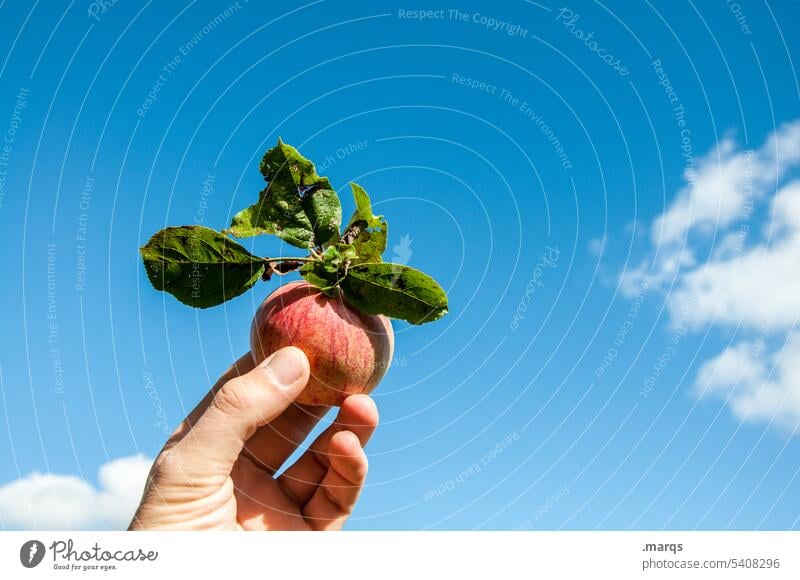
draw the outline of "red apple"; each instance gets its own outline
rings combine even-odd
[[[251,351],[256,364],[284,346],[295,346],[304,351],[310,363],[311,375],[309,382],[296,401],[308,405],[340,405],[345,398],[352,394],[369,393],[375,388],[387,370],[393,355],[394,339],[391,323],[387,317],[364,314],[347,303],[343,296],[332,298],[326,296],[315,287],[305,282],[294,282],[281,287],[267,297],[256,312],[251,329]]]

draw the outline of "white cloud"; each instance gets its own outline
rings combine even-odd
[[[778,234],[784,234],[791,235],[800,233],[800,181],[796,181],[789,184],[778,192],[773,201],[773,222]]]
[[[789,337],[784,347],[772,353],[765,353],[763,341],[743,342],[724,350],[721,354],[704,364],[699,371],[695,386],[698,397],[715,397],[725,399],[735,416],[744,421],[761,421],[770,423],[790,433],[800,432],[800,332],[794,332]]]
[[[644,262],[634,269],[624,272],[620,281],[620,289],[623,295],[630,297],[634,297],[643,283],[655,288],[665,288],[673,285],[681,271],[696,264],[696,259],[692,251],[686,248],[665,248],[658,256],[656,263]]]
[[[601,257],[604,253],[606,244],[606,240],[605,236],[601,237],[590,239],[587,245],[587,248],[590,254],[596,257]]]
[[[698,161],[696,171],[686,173],[684,177],[688,183],[678,193],[676,199],[663,215],[656,220],[651,229],[651,236],[654,243],[658,245],[678,242],[693,228],[700,226],[712,227],[720,225],[727,225],[741,213],[748,195],[753,189],[749,186],[753,155],[749,152],[737,152],[731,139],[724,139],[716,149]]]
[[[126,529],[140,500],[148,472],[153,460],[141,455],[135,455],[114,460],[101,466],[98,473],[99,489],[79,477],[67,475],[45,474],[34,472],[25,477],[0,486],[0,523],[8,529],[44,530]]]
[[[782,188],[772,199],[772,206],[767,225],[772,225],[767,234],[768,238],[750,248],[744,248],[745,238],[736,233],[723,237],[722,246],[715,251],[711,259],[694,269],[682,273],[676,289],[669,295],[668,304],[671,314],[681,310],[689,303],[693,304],[691,324],[695,327],[710,323],[749,327],[755,329],[791,329],[800,322],[800,229],[800,181],[795,181]]]
[[[685,173],[687,183],[678,193],[676,199],[654,223],[651,230],[652,240],[657,246],[678,243],[694,228],[708,231],[727,226],[748,213],[749,205],[769,192],[786,172],[800,161],[800,120],[782,126],[767,138],[761,148],[754,151],[738,149],[732,138],[726,137],[709,154],[697,160],[695,171]]]
[[[800,181],[790,179],[800,164],[800,120],[783,125],[765,139],[761,147],[753,151],[741,151],[730,137],[725,139],[697,163],[697,170],[650,229],[653,257],[621,275],[620,288],[631,297],[643,278],[650,282],[650,287],[668,291],[666,300],[671,322],[700,332],[712,324],[736,332],[730,346],[700,367],[695,384],[700,396],[722,396],[727,400],[734,415],[745,421],[767,421],[793,431],[800,423],[800,317]],[[787,343],[785,348],[768,352],[765,343]],[[747,339],[757,334],[761,337],[757,342]]]

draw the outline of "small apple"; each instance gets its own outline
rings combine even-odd
[[[280,287],[265,299],[256,313],[251,326],[251,351],[256,364],[284,346],[295,346],[304,351],[310,363],[311,375],[309,382],[296,401],[301,404],[313,405],[338,406],[348,395],[370,393],[383,377],[392,359],[394,344],[394,337],[390,321],[386,316],[365,314],[351,306],[340,293],[338,297],[329,297],[307,282],[294,282]]]
[[[252,356],[257,363],[285,345],[302,348],[310,361],[311,379],[297,401],[309,405],[339,406],[348,395],[372,392],[387,371],[393,355],[394,340],[390,317],[418,326],[438,320],[448,313],[447,293],[432,277],[404,263],[393,263],[382,260],[389,240],[387,218],[374,214],[371,199],[362,186],[351,182],[354,210],[347,222],[342,221],[342,202],[327,177],[319,176],[313,163],[279,138],[276,146],[266,151],[258,168],[268,185],[260,190],[257,201],[233,215],[230,227],[220,231],[200,225],[167,227],[154,234],[140,250],[147,277],[156,289],[170,293],[182,303],[197,308],[211,308],[241,295],[259,282],[296,271],[305,281],[285,285],[264,299],[252,321],[250,339]],[[258,256],[233,239],[272,234],[287,244],[302,250],[302,255]]]

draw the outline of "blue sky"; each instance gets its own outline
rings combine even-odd
[[[796,2],[732,3],[459,2],[459,10],[435,3],[282,2],[278,7],[243,1],[170,5],[147,2],[2,3],[0,46],[1,217],[5,234],[0,355],[0,527],[122,527],[150,457],[230,362],[246,351],[251,314],[276,281],[212,310],[194,311],[149,287],[136,249],[161,226],[198,223],[219,229],[255,198],[262,182],[256,163],[278,136],[301,149],[343,194],[346,215],[352,208],[347,183],[358,180],[390,222],[390,254],[434,276],[449,292],[451,313],[438,323],[413,328],[396,322],[396,363],[375,393],[383,422],[369,446],[370,477],[349,529],[795,529],[800,527],[800,352],[797,242],[800,229],[800,112]],[[253,247],[267,256],[289,250],[273,240],[257,239]]]

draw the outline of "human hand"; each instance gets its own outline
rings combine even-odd
[[[222,376],[214,387],[171,436],[154,462],[143,496],[129,529],[134,530],[172,529],[307,530],[340,530],[357,502],[367,474],[367,460],[363,448],[377,426],[378,416],[374,402],[367,395],[352,395],[343,402],[334,423],[323,432],[303,455],[279,477],[273,477],[279,468],[306,437],[328,408],[298,405],[293,402],[307,383],[310,372],[306,356],[298,348],[288,347],[278,351],[255,367],[250,353],[242,357]]]

